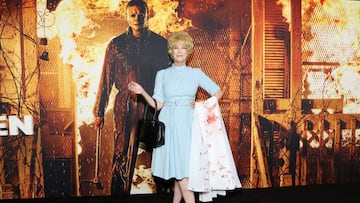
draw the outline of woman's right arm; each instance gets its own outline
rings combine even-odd
[[[146,101],[151,107],[155,108],[155,104],[154,100],[144,89],[141,85],[133,81],[131,81],[128,85],[128,90],[132,92],[133,93],[142,95]],[[163,107],[163,103],[158,101],[157,102],[157,110],[159,110]]]

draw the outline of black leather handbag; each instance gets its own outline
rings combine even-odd
[[[156,114],[157,116],[157,103],[155,99],[154,98],[155,104],[155,110],[153,115],[152,118],[147,118],[147,110],[148,112],[149,105],[145,106],[144,114],[143,118],[138,121],[137,131],[137,135],[139,143],[139,147],[149,151],[152,151],[153,148],[159,147],[165,144],[165,124],[157,119]]]

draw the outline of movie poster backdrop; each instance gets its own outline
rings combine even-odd
[[[291,4],[289,0],[267,0],[263,1],[241,0],[146,0],[149,8],[149,28],[165,38],[175,31],[188,31],[194,39],[195,49],[188,62],[190,66],[200,68],[218,83],[225,92],[220,104],[237,170],[244,188],[277,187],[297,185],[356,182],[360,180],[359,163],[360,132],[359,101],[360,72],[359,65],[359,18],[360,4],[356,1],[325,1],[309,0]],[[126,31],[127,27],[125,13],[127,1],[47,0],[16,1],[3,2],[0,9],[1,27],[0,92],[1,111],[0,122],[0,199],[11,199],[111,195],[112,166],[114,150],[113,113],[112,104],[116,90],[112,92],[101,131],[94,129],[93,107],[99,82],[106,46],[112,38]],[[130,191],[131,195],[148,194],[171,191],[171,184],[154,179],[151,173],[151,152],[137,147],[134,151]],[[302,73],[292,73],[291,57],[294,52],[300,52]],[[252,47],[263,47],[265,58],[258,59]],[[294,38],[294,22],[301,22],[300,38]],[[251,38],[258,36],[259,25],[265,43],[260,45]],[[301,81],[297,93],[289,91],[293,81]],[[265,11],[261,22],[253,22],[254,15],[260,11]],[[294,40],[302,43],[302,48],[289,50]],[[209,96],[199,88],[197,99],[202,100]],[[300,19],[291,19],[291,12],[301,11]],[[254,71],[259,74],[263,81],[252,81]],[[264,61],[264,67],[253,67],[253,62]],[[253,89],[261,89],[260,100]],[[296,98],[300,98],[300,106],[293,105]]]

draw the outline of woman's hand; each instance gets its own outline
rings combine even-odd
[[[132,82],[129,82],[128,86],[128,90],[136,94],[143,94],[144,92],[144,91],[143,87],[139,84],[135,82],[131,81]]]
[[[193,100],[190,102],[190,106],[193,108],[191,109],[195,109],[195,100]]]
[[[128,90],[131,92],[135,94],[139,94],[143,96],[146,101],[151,107],[155,107],[155,103],[153,98],[147,93],[141,85],[133,81],[132,81],[128,83]],[[161,108],[163,104],[159,102],[158,109]]]

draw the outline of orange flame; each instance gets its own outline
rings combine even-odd
[[[309,85],[309,91],[314,93],[307,96],[309,98],[323,99],[344,97],[344,104],[343,113],[360,113],[360,93],[359,89],[360,81],[360,11],[360,2],[355,1],[337,0],[305,0],[301,1],[302,7],[303,45],[303,60],[310,62],[336,62],[341,65],[334,69],[330,75],[325,72],[321,72],[313,73],[306,78]],[[277,3],[283,5],[283,16],[291,23],[290,12],[290,0],[278,0]],[[321,86],[322,90],[319,90],[319,81],[323,81]]]

